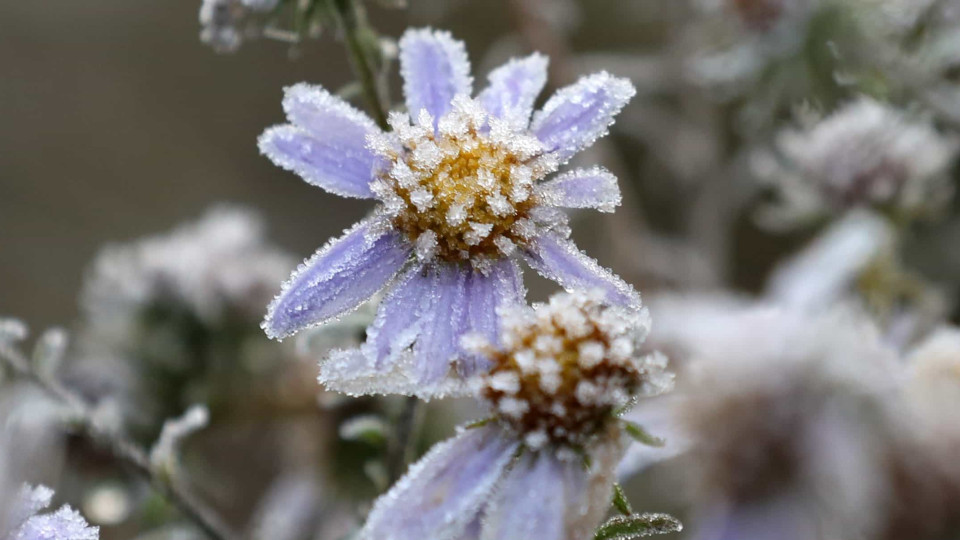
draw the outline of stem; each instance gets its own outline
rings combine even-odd
[[[362,87],[365,98],[376,123],[384,130],[388,128],[386,111],[373,68],[373,61],[370,56],[362,41],[362,33],[373,33],[361,8],[355,0],[333,0],[333,4],[338,15],[353,70]]]
[[[215,512],[195,497],[175,476],[159,475],[153,468],[147,455],[139,446],[120,435],[97,425],[91,410],[79,397],[57,382],[40,376],[30,368],[30,363],[19,351],[5,344],[0,344],[0,358],[4,359],[16,376],[36,386],[53,399],[68,407],[74,415],[73,419],[77,433],[95,444],[106,448],[115,459],[128,465],[147,481],[151,483],[164,498],[213,540],[233,540],[238,538],[223,522]]]
[[[412,396],[405,398],[397,423],[395,435],[387,457],[387,467],[391,484],[397,481],[404,473],[407,467],[415,457],[417,437],[423,419],[424,409],[418,398]]]

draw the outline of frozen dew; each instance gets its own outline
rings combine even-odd
[[[516,246],[532,236],[536,226],[530,215],[539,201],[533,196],[534,184],[556,169],[557,163],[536,138],[512,128],[505,122],[489,116],[478,101],[462,95],[454,98],[451,111],[438,120],[436,130],[430,128],[434,123],[428,112],[422,109],[416,123],[412,123],[407,115],[392,113],[389,120],[393,131],[389,134],[378,134],[369,140],[369,147],[387,162],[374,182],[374,192],[384,204],[383,210],[397,229],[418,247],[417,253],[423,258],[437,258],[449,262],[468,260],[476,264],[510,255]]]
[[[547,304],[515,308],[504,313],[501,351],[473,340],[466,345],[489,358],[493,365],[491,371],[479,380],[480,393],[492,406],[497,415],[520,435],[528,447],[539,448],[549,443],[582,448],[612,420],[614,411],[628,404],[634,396],[655,394],[669,389],[673,377],[665,372],[666,360],[662,355],[641,356],[638,350],[648,330],[649,318],[623,308],[605,305],[600,294],[579,292],[554,295]]]

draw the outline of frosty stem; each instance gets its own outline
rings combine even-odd
[[[407,467],[415,457],[417,437],[422,420],[423,408],[419,399],[413,396],[405,397],[397,422],[396,429],[392,443],[389,448],[387,459],[387,469],[391,485],[397,481],[404,473]]]
[[[331,0],[334,6],[340,22],[353,70],[362,87],[364,95],[373,118],[382,129],[388,129],[386,112],[373,68],[373,61],[363,41],[364,37],[370,37],[374,35],[361,8],[355,0]]]
[[[70,425],[78,434],[107,449],[114,458],[128,465],[153,485],[162,496],[213,540],[234,540],[238,538],[226,525],[215,512],[194,496],[177,478],[175,474],[162,474],[153,468],[146,453],[139,446],[113,431],[98,425],[89,406],[80,398],[58,382],[41,376],[31,368],[29,360],[18,350],[9,344],[0,344],[0,357],[18,378],[32,383],[53,399],[67,407],[70,412]]]

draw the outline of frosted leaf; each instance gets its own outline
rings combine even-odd
[[[646,513],[627,516],[615,516],[601,526],[594,537],[594,540],[632,540],[638,538],[656,535],[672,533],[681,531],[683,527],[679,520],[666,514],[654,514]]]
[[[395,233],[387,233],[375,238],[368,237],[368,230],[373,222],[369,219],[359,223],[339,238],[331,241],[297,269],[268,308],[268,314],[262,326],[270,337],[280,339],[304,328],[317,325],[339,316],[357,307],[385,286],[407,261],[412,251],[412,246]]]
[[[604,212],[612,212],[621,203],[621,196],[616,177],[608,171],[599,166],[588,169],[578,169],[564,173],[549,181],[539,184],[536,188],[536,193],[544,203],[553,206],[572,208],[594,208]]]
[[[319,382],[329,390],[339,392],[350,396],[391,395],[415,396],[424,400],[447,397],[468,397],[469,389],[460,379],[446,378],[431,384],[422,384],[419,380],[410,356],[403,356],[393,363],[384,367],[376,367],[373,360],[358,349],[334,351],[320,366]]]
[[[527,127],[537,97],[546,83],[549,59],[538,52],[524,58],[514,59],[492,71],[488,76],[489,86],[479,94],[478,99],[490,115],[504,120],[511,125],[522,128]]]
[[[25,340],[29,333],[27,326],[23,321],[13,318],[0,318],[0,343],[7,342],[13,343]]]
[[[488,508],[481,536],[481,540],[511,540],[516,539],[563,540],[567,538],[564,529],[566,512],[565,499],[576,494],[567,493],[563,472],[563,465],[549,452],[526,452],[503,480]]]
[[[377,500],[360,535],[360,540],[456,540],[471,525],[501,479],[519,444],[506,436],[498,426],[492,425],[462,431],[456,437],[436,445],[418,462],[384,495]]]
[[[573,243],[549,234],[539,237],[525,252],[525,259],[532,268],[545,277],[555,281],[568,290],[581,290],[602,289],[608,301],[634,309],[640,309],[641,303],[639,294],[618,277],[600,266],[597,262],[580,251]]]
[[[581,150],[589,146],[597,139],[605,135],[615,116],[635,94],[635,89],[628,80],[616,77],[603,72],[581,78],[574,84],[561,89],[547,101],[542,110],[535,113],[530,129],[551,152],[555,152],[560,162],[564,162]]]
[[[424,29],[408,29],[399,42],[400,52],[400,71],[404,82],[403,86],[407,107],[412,117],[419,119],[420,111],[428,111],[432,117],[430,124],[436,125],[436,121],[449,111],[454,97],[458,95],[470,95],[472,91],[472,78],[470,74],[470,65],[464,45],[461,41],[455,40],[449,32]]]

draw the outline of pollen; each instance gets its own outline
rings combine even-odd
[[[669,379],[662,356],[644,357],[638,350],[649,329],[649,314],[644,310],[640,314],[604,304],[600,294],[567,293],[556,295],[546,304],[537,304],[533,308],[519,307],[505,313],[501,349],[481,345],[475,348],[492,362],[492,369],[479,380],[480,394],[489,402],[498,418],[517,432],[529,446],[537,447],[549,444],[581,449],[615,419],[614,411],[627,405],[638,395],[652,393]]]
[[[407,115],[394,112],[389,119],[393,132],[371,141],[371,148],[383,157],[385,165],[381,168],[374,183],[374,191],[383,202],[393,226],[418,247],[418,255],[453,262],[468,260],[475,263],[507,256],[518,245],[524,244],[537,202],[533,188],[535,183],[557,168],[556,160],[546,152],[537,139],[489,116],[475,100],[462,96],[454,100],[451,111],[437,122],[424,111],[413,125]]]

